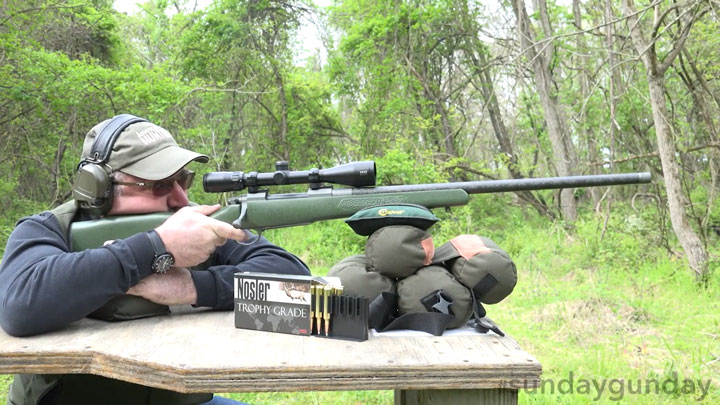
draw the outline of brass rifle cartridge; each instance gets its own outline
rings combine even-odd
[[[316,293],[316,287],[315,285],[311,285],[310,290],[311,309],[310,316],[310,334],[313,334],[316,315],[316,310],[318,310],[318,304],[315,299]]]
[[[333,287],[329,285],[325,285],[323,289],[323,298],[324,304],[323,308],[324,330],[325,336],[328,336],[329,332],[330,317],[329,298],[332,295]]]

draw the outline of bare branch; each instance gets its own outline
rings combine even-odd
[[[587,166],[601,166],[608,165],[612,163],[614,164],[650,158],[659,158],[659,152],[652,152],[650,153],[630,156],[625,158],[598,162],[589,162]],[[707,143],[687,148],[679,152],[684,153],[694,152],[710,148],[718,148],[720,151],[720,142],[709,142]]]
[[[28,13],[37,12],[44,12],[55,9],[57,10],[64,9],[69,9],[80,8],[88,6],[88,4],[84,4],[64,5],[65,1],[60,2],[56,3],[45,6],[36,7],[24,9],[17,12],[9,15],[4,19],[0,21],[0,27],[6,23],[13,18],[19,15]]]
[[[696,11],[700,4],[698,3],[694,9],[694,14],[690,21],[687,21],[681,32],[678,40],[674,43],[673,48],[666,56],[664,61],[658,67],[658,74],[662,74],[671,66],[675,59],[682,50],[689,34],[689,32],[695,20],[705,14],[709,10]],[[676,18],[679,20],[682,16],[682,14]]]

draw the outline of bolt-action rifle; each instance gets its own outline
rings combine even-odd
[[[507,192],[529,190],[554,189],[648,183],[652,180],[649,172],[635,173],[499,180],[387,186],[375,186],[375,163],[371,161],[351,163],[327,169],[313,169],[306,171],[290,171],[286,162],[278,162],[275,172],[264,173],[252,172],[213,172],[203,175],[203,187],[206,192],[227,192],[247,190],[246,194],[231,199],[229,205],[218,210],[212,217],[232,224],[237,228],[254,230],[260,233],[266,229],[305,225],[313,222],[348,217],[362,209],[374,206],[402,203],[416,204],[430,208],[460,206],[469,203],[469,194]],[[71,228],[72,250],[77,251],[101,246],[104,240],[123,238],[156,228],[169,217],[171,213],[152,213],[154,214],[120,216],[72,223]],[[264,187],[291,184],[309,184],[309,191],[302,193],[270,194]],[[351,186],[347,188],[334,188],[326,183]]]

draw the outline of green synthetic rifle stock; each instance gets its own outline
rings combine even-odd
[[[275,172],[266,173],[250,172],[210,172],[203,177],[203,187],[206,192],[227,192],[247,189],[248,193],[231,199],[230,205],[222,208],[211,216],[240,228],[261,232],[267,229],[303,225],[318,221],[350,217],[361,209],[379,205],[416,204],[431,208],[459,206],[469,203],[469,194],[507,192],[527,190],[554,189],[649,183],[652,177],[646,172],[635,173],[499,180],[387,186],[375,186],[375,163],[370,161],[347,164],[324,170],[290,171],[286,162],[277,162]],[[72,250],[77,251],[101,246],[105,240],[123,238],[156,228],[169,217],[171,213],[152,213],[154,214],[120,216],[73,223],[71,227]],[[269,194],[263,187],[287,184],[310,184],[310,189],[304,193]],[[324,183],[340,184],[352,187],[336,189]]]

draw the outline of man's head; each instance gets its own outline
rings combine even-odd
[[[163,211],[177,208],[161,202],[186,193],[175,181],[176,190],[171,190],[165,195],[147,187],[148,183],[173,177],[180,179],[180,170],[193,161],[208,162],[207,156],[179,147],[168,131],[143,119],[129,115],[123,115],[102,122],[91,129],[85,137],[82,159],[73,188],[73,194],[80,207],[93,210],[101,214],[137,213],[142,212]],[[129,189],[119,196],[117,202],[113,197],[113,182],[117,182],[117,176],[122,176],[125,182],[142,183],[146,186],[121,185]],[[132,207],[128,202],[133,202],[134,210],[126,211]],[[116,206],[121,206],[125,208],[119,212]]]

